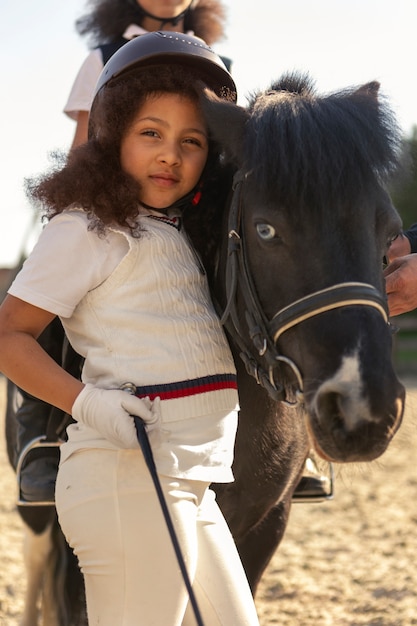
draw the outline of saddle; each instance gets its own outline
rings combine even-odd
[[[55,485],[59,462],[59,448],[66,439],[66,429],[68,425],[74,422],[71,415],[55,407],[49,407],[49,415],[47,421],[46,432],[32,438],[19,453],[16,466],[16,473],[18,489],[17,500],[17,505],[26,507],[31,506],[55,506]],[[82,357],[75,352],[64,335],[62,351],[62,367],[74,376],[80,378],[83,361]],[[35,409],[39,401],[33,398],[25,402],[31,402]]]

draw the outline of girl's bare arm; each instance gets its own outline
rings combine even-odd
[[[68,373],[53,360],[42,348],[36,339],[55,316],[51,313],[27,303],[8,294],[0,307],[0,371],[17,385],[30,394],[69,413],[70,413],[75,399],[84,387],[82,383]]]

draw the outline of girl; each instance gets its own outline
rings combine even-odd
[[[77,123],[72,144],[72,149],[87,141],[88,116],[96,84],[104,65],[119,48],[133,38],[150,31],[169,30],[194,34],[203,39],[210,45],[224,36],[225,9],[219,0],[88,0],[89,12],[76,20],[76,28],[80,35],[88,37],[92,49],[81,66],[68,98],[64,112]],[[48,405],[22,391],[17,392],[16,387],[9,380],[6,421],[17,425],[13,464],[16,469],[21,452],[34,439],[54,430],[54,426],[64,422],[65,417]],[[54,502],[54,490],[57,467],[55,458],[42,449],[28,456],[20,471],[20,498],[28,502]],[[39,342],[56,361],[61,362],[63,352],[70,359],[60,319],[55,319],[38,338]]]
[[[77,555],[85,577],[89,623],[104,626],[177,626],[194,623],[188,599],[148,470],[137,442],[132,414],[142,417],[147,426],[157,468],[206,626],[258,625],[253,599],[233,541],[208,485],[212,482],[230,482],[238,404],[235,369],[228,345],[210,300],[205,274],[181,226],[181,212],[202,195],[218,159],[198,103],[202,81],[220,96],[235,99],[234,83],[221,61],[199,38],[167,32],[147,33],[125,45],[110,59],[99,80],[91,112],[89,141],[73,152],[64,167],[43,178],[32,190],[33,197],[46,206],[49,220],[31,256],[14,282],[0,310],[0,370],[28,392],[71,413],[76,423],[68,428],[68,442],[62,445],[55,500],[62,529]],[[75,350],[85,358],[81,382],[63,370],[41,348],[35,338],[57,314]],[[135,395],[122,390],[127,386]]]
[[[191,31],[210,45],[224,36],[225,11],[219,0],[139,0],[88,0],[89,12],[77,20],[76,27],[81,36],[86,36],[93,47],[81,67],[71,90],[64,112],[77,122],[72,145],[72,149],[87,141],[88,116],[96,84],[104,65],[119,48],[130,40],[149,31],[168,30],[179,32]],[[46,433],[54,431],[54,424],[58,425],[65,421],[65,416],[44,403],[21,390],[17,391],[16,387],[9,380],[8,385],[7,421],[17,425],[13,464],[16,469],[22,450],[37,437],[45,437]],[[47,450],[41,449],[34,454],[30,453],[20,470],[20,498],[27,502],[54,502],[54,491],[57,468],[55,456],[51,456]],[[38,339],[43,348],[58,362],[62,362],[62,355],[66,353],[70,360],[62,325],[56,318],[44,331]]]

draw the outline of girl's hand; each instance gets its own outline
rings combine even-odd
[[[119,448],[128,449],[134,449],[139,447],[134,421],[132,415],[140,417],[145,421],[148,430],[155,428],[159,418],[159,397],[153,403],[148,398],[142,399],[121,390],[100,389],[88,383],[77,397],[72,408],[72,416],[76,421],[94,429],[114,445]]]

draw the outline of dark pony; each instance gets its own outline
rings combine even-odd
[[[212,135],[225,151],[223,184],[214,185],[199,209],[184,214],[186,226],[207,268],[214,300],[225,326],[236,361],[241,408],[234,460],[235,483],[212,486],[238,547],[253,593],[285,530],[293,495],[311,445],[324,458],[335,462],[370,461],[383,453],[401,423],[405,392],[394,373],[391,360],[391,340],[381,263],[391,239],[400,231],[401,223],[385,189],[397,163],[399,132],[374,83],[326,96],[317,95],[308,77],[290,74],[252,98],[246,109],[207,95],[201,100]],[[73,624],[70,616],[61,624]],[[233,185],[229,200],[225,196]]]
[[[267,91],[253,95],[246,109],[227,104],[208,94],[202,103],[214,138],[221,144],[234,172],[233,190],[224,220],[222,207],[200,215],[201,232],[194,223],[196,238],[207,243],[200,248],[210,273],[214,296],[228,334],[238,370],[241,408],[234,463],[235,483],[213,487],[237,543],[253,592],[285,531],[294,490],[298,482],[309,447],[313,446],[322,458],[336,462],[370,461],[383,453],[401,423],[405,393],[392,368],[391,336],[382,271],[386,249],[402,225],[385,189],[398,164],[400,133],[388,107],[378,94],[379,84],[375,82],[323,96],[316,94],[310,78],[294,73],[283,77]],[[211,247],[207,232],[214,233],[218,230]]]

